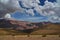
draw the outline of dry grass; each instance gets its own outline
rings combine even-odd
[[[49,35],[46,37],[42,37],[38,35],[33,36],[35,35],[33,35],[29,37],[23,36],[23,37],[19,35],[20,36],[0,36],[0,40],[60,40],[60,36],[59,38],[58,35]]]
[[[58,24],[49,24],[44,26],[47,26],[42,29],[39,29],[35,31],[32,32],[31,35],[51,35],[49,34],[53,35],[52,34],[56,35],[60,35],[60,25]],[[19,32],[15,30],[7,29],[1,29],[0,27],[0,35],[26,35],[28,33],[24,33],[20,31]]]

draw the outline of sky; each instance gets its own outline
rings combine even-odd
[[[20,20],[34,22],[41,22],[45,21],[56,22],[60,22],[60,11],[59,13],[60,9],[60,5],[59,7],[60,3],[60,0],[47,0],[49,1],[45,0],[18,0],[19,6],[19,7],[18,8],[17,4],[13,6],[15,7],[16,5],[18,9],[20,6],[20,9],[23,11],[17,11],[11,14],[8,14],[8,12],[5,16],[5,18],[13,18],[17,20]],[[15,3],[17,2],[14,0],[12,1]],[[15,1],[15,2],[14,2],[14,1]]]

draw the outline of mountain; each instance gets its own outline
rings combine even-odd
[[[34,24],[32,23],[31,22],[23,21],[12,20],[0,19],[0,28],[7,28],[16,30],[20,30],[33,29],[37,28],[39,27]]]
[[[0,28],[8,28],[16,30],[22,30],[31,29],[35,29],[40,28],[41,29],[46,28],[48,24],[49,26],[49,24],[52,25],[59,25],[60,23],[56,23],[46,22],[34,22],[22,21],[15,20],[9,19],[11,20],[5,19],[0,19]],[[46,27],[45,27],[45,26],[46,26]]]
[[[46,22],[34,22],[22,21],[15,20],[9,19],[11,20],[4,19],[0,19],[0,32],[2,27],[2,31],[3,30],[9,33],[10,35],[10,32],[16,34],[14,33],[18,34],[20,33],[24,33],[31,34],[29,33],[34,34],[59,34],[60,32],[60,23],[56,23]],[[9,31],[9,29],[10,29],[10,30]],[[13,32],[13,30],[14,30],[14,31]],[[7,34],[7,33],[6,32],[6,34]]]

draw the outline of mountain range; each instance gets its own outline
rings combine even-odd
[[[46,22],[35,22],[23,21],[14,20],[10,19],[11,20],[5,19],[0,19],[0,32],[1,30],[1,29],[5,31],[15,33],[13,34],[18,33],[16,34],[20,33],[24,32],[22,33],[26,33],[31,34],[29,33],[36,34],[57,34],[58,33],[59,35],[60,31],[60,23],[56,23]],[[14,30],[14,31],[13,32],[13,30]],[[6,32],[6,34],[7,34],[7,33]],[[10,33],[9,32],[9,34],[10,34]]]
[[[0,20],[0,28],[8,28],[17,30],[21,30],[30,29],[43,28],[44,25],[48,24],[48,22],[33,22],[23,21],[13,20],[1,19]]]

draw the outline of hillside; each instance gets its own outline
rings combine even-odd
[[[34,35],[38,34],[36,35],[40,34],[44,34],[42,35],[47,34],[60,34],[60,24],[59,23],[55,23],[45,22],[41,22],[35,23],[31,22],[23,21],[12,20],[0,19],[0,34],[3,34],[1,35],[6,34],[34,34],[32,35],[36,34]]]

